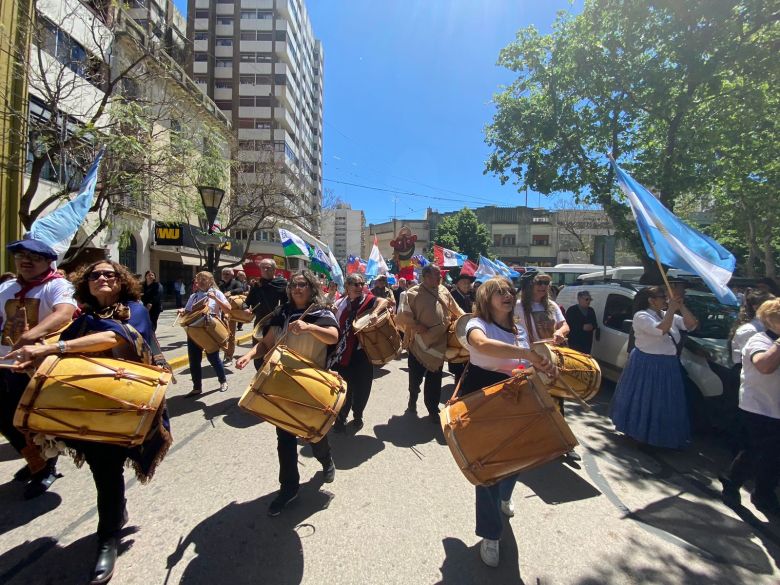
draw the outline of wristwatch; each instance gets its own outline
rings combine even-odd
[[[65,353],[66,351],[66,345],[65,341],[60,340],[57,344],[59,353],[61,355]]]

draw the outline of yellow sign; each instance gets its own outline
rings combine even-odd
[[[181,237],[181,231],[179,227],[156,227],[156,239],[161,240],[179,240]]]

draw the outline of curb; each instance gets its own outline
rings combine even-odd
[[[188,365],[189,361],[188,359],[188,355],[184,354],[186,355],[177,356],[167,360],[169,365],[171,366],[172,370],[176,370],[183,367]],[[236,347],[252,339],[252,332],[250,332],[239,337],[238,335],[236,338]]]

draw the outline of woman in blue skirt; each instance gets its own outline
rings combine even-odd
[[[687,403],[679,357],[682,347],[681,332],[695,329],[699,322],[679,298],[668,299],[663,287],[654,286],[645,288],[638,292],[634,301],[633,327],[635,338],[635,348],[631,351],[625,368],[618,382],[611,406],[611,418],[617,430],[641,442],[658,447],[681,448],[687,445],[691,435]]]

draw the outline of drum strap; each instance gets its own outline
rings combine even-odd
[[[459,379],[455,389],[451,397],[447,402],[448,405],[456,401],[462,384],[466,374],[468,371],[471,362],[467,362],[461,375]]]

